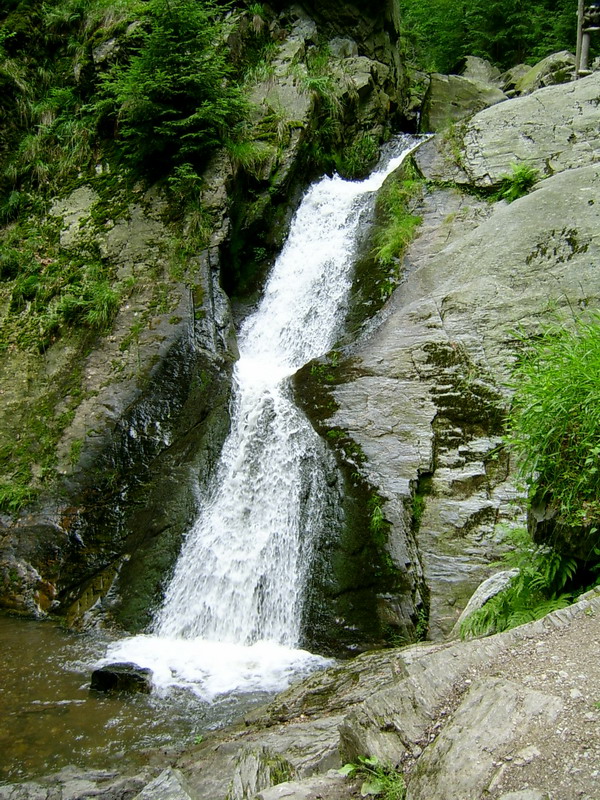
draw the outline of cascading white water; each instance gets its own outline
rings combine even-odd
[[[127,658],[149,666],[168,683],[178,681],[172,676],[187,674],[186,682],[201,681],[208,696],[227,689],[279,688],[295,669],[318,658],[291,648],[298,646],[304,588],[311,562],[315,534],[320,531],[325,479],[321,441],[292,400],[289,378],[307,362],[332,348],[343,317],[352,277],[351,271],[359,219],[370,197],[415,145],[413,139],[403,151],[361,183],[346,181],[337,176],[326,177],[309,188],[293,221],[288,240],[272,271],[259,307],[247,320],[240,333],[240,357],[235,368],[231,428],[212,487],[185,542],[151,637],[129,639],[110,650],[109,657]],[[223,680],[223,661],[232,669],[231,681]],[[168,654],[168,667],[157,663],[157,652]],[[219,670],[219,680],[214,684],[214,669]]]

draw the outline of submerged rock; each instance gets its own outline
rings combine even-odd
[[[111,692],[150,693],[152,688],[152,670],[140,667],[134,663],[124,662],[120,663],[109,664],[97,669],[92,672],[90,689],[101,692]]]

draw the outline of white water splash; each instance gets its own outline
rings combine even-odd
[[[246,320],[240,335],[240,358],[234,370],[234,396],[230,434],[225,443],[215,481],[192,530],[188,534],[151,636],[126,640],[111,648],[106,660],[121,659],[152,667],[157,685],[194,685],[209,698],[221,693],[284,688],[293,673],[315,667],[322,659],[297,649],[301,631],[302,603],[316,537],[322,529],[325,483],[323,444],[292,400],[289,379],[301,366],[331,349],[343,318],[352,278],[351,270],[359,218],[369,199],[413,147],[415,143],[363,182],[348,182],[337,176],[324,178],[309,189],[293,221],[288,240],[273,269],[257,311]]]

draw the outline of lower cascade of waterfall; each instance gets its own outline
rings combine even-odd
[[[327,449],[292,399],[290,378],[303,364],[331,350],[343,321],[351,282],[359,221],[375,191],[416,145],[408,136],[395,144],[395,152],[366,181],[352,182],[336,176],[323,178],[308,190],[294,218],[288,239],[274,266],[259,307],[243,324],[239,338],[240,359],[235,366],[231,424],[214,480],[202,500],[198,518],[187,536],[151,634],[128,638],[111,645],[103,662],[130,661],[152,669],[155,688],[187,687],[208,701],[230,693],[279,691],[292,679],[327,664],[328,660],[300,649],[304,600],[316,543],[324,531]]]

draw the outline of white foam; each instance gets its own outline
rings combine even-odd
[[[304,650],[289,648],[270,641],[260,641],[250,646],[196,639],[171,638],[153,635],[140,635],[111,644],[100,665],[118,662],[130,662],[152,670],[154,687],[158,693],[164,693],[173,688],[189,689],[208,703],[225,695],[283,691],[292,681],[330,664],[330,660],[312,654]]]

